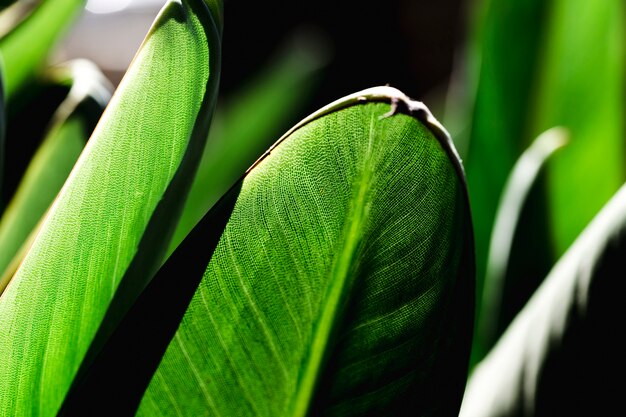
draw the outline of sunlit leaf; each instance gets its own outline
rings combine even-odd
[[[73,403],[65,406],[76,415],[87,415],[97,407],[111,415],[128,414],[141,401],[138,415],[248,415],[289,416],[318,415],[451,415],[457,412],[466,374],[473,318],[473,246],[467,198],[461,165],[445,132],[423,105],[388,87],[379,87],[351,95],[324,108],[290,130],[204,218],[161,269],[116,334],[78,381]],[[126,384],[123,392],[112,383],[123,375]]]
[[[170,254],[175,249],[189,232],[226,191],[243,175],[245,171],[278,136],[303,116],[302,111],[315,83],[314,76],[324,62],[323,46],[303,33],[296,36],[275,63],[264,70],[248,85],[239,92],[225,100],[222,107],[218,104],[216,116],[195,178],[169,250]]]
[[[0,300],[0,415],[55,415],[111,303],[115,304],[117,313],[122,315],[161,263],[202,151],[216,98],[220,63],[220,32],[205,2],[197,0],[168,1],[159,15],[56,200],[53,204],[30,250]],[[124,290],[122,298],[114,298],[121,286]],[[114,327],[115,319],[109,317],[105,323]]]
[[[467,417],[507,416],[602,415],[616,415],[622,404],[622,386],[619,382],[619,376],[626,372],[625,344],[621,329],[623,312],[623,261],[626,248],[626,186],[623,186],[579,237],[557,264],[487,357],[477,366],[469,381],[460,416]]]

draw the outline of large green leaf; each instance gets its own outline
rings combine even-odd
[[[537,237],[548,235],[548,225],[537,220],[545,213],[545,169],[547,163],[557,150],[561,149],[567,142],[567,133],[565,129],[556,127],[542,133],[522,155],[514,167],[506,183],[499,206],[491,238],[480,316],[477,332],[483,352],[482,357],[495,343],[504,330],[538,287],[551,268],[553,256],[550,243]]]
[[[322,415],[452,415],[458,411],[460,395],[465,383],[473,319],[474,275],[472,232],[462,168],[447,135],[423,105],[388,87],[379,87],[351,95],[320,110],[284,135],[204,218],[161,269],[116,334],[78,381],[73,403],[66,403],[68,414],[85,415],[100,409],[111,415],[124,415],[140,403],[139,415],[260,415],[283,416]],[[110,381],[125,380],[123,391]]]
[[[539,132],[556,125],[564,126],[571,132],[570,144],[553,163],[548,178],[548,195],[554,242],[559,255],[565,251],[598,211],[611,197],[624,181],[624,144],[626,104],[624,95],[626,66],[626,41],[625,12],[623,0],[600,0],[591,2],[584,0],[553,0],[550,12],[549,31],[543,58],[543,65],[535,103],[536,115],[533,128]]]
[[[111,303],[116,304],[116,313],[123,314],[160,265],[204,146],[216,97],[219,76],[221,28],[217,26],[205,2],[197,0],[169,1],[159,15],[69,177],[47,215],[31,248],[0,301],[0,415],[52,415],[56,413]],[[113,297],[121,287],[124,295],[121,299]],[[115,318],[107,317],[107,325],[115,326]]]
[[[302,111],[315,84],[314,77],[324,61],[324,54],[319,50],[324,46],[316,45],[314,39],[307,38],[305,34],[296,34],[284,52],[244,88],[217,106],[217,113],[199,167],[178,225],[169,249],[170,254],[207,212],[232,185],[243,175],[245,171],[272,142],[283,132],[303,116]]]
[[[615,415],[623,406],[623,390],[620,381],[626,371],[625,344],[623,334],[623,300],[624,254],[626,250],[626,186],[623,186],[580,236],[557,264],[488,356],[478,365],[469,381],[461,413],[461,417],[508,416],[534,416]]]
[[[68,95],[55,114],[39,148],[34,155],[14,196],[0,219],[0,294],[14,271],[6,271],[7,267],[33,229],[50,205],[58,193],[86,143],[110,97],[110,86],[103,74],[92,64],[86,61],[73,61],[49,70],[48,77],[51,83],[60,84],[72,84]]]
[[[86,0],[42,0],[33,10],[8,33],[0,39],[0,52],[3,56],[5,61],[5,96],[10,105],[19,92],[31,79],[44,63],[55,43],[64,32],[65,28],[72,22],[84,6]]]

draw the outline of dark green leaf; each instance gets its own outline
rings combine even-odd
[[[622,328],[624,260],[626,249],[626,185],[620,190],[584,231],[557,264],[487,357],[477,366],[468,384],[461,413],[462,417],[508,416],[568,416],[615,415],[622,406],[623,390],[619,379],[626,372],[625,345]]]

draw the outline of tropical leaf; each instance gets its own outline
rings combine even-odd
[[[108,343],[82,371],[64,409],[70,415],[87,415],[95,410],[114,415],[130,414],[140,402],[138,415],[261,415],[284,416],[321,415],[394,415],[455,414],[465,382],[473,319],[474,270],[471,223],[461,164],[446,133],[424,106],[390,87],[378,87],[348,96],[318,111],[285,134],[204,218],[168,260]],[[112,383],[124,375],[124,391]],[[203,254],[189,258],[200,247]]]
[[[590,415],[613,415],[621,406],[622,391],[620,383],[609,375],[619,376],[626,372],[625,345],[620,329],[622,324],[623,260],[626,249],[626,187],[624,185],[584,231],[557,264],[487,357],[477,366],[469,381],[460,415],[464,417],[503,416]]]
[[[0,54],[4,57],[5,71],[5,97],[10,106],[16,98],[17,94],[32,78],[43,65],[52,47],[64,32],[66,28],[80,12],[84,6],[86,0],[41,0],[32,11],[32,2],[24,1],[16,3],[13,7],[20,7],[23,2],[27,12],[18,11],[15,24],[5,23],[11,30],[0,38]]]
[[[524,153],[514,167],[506,183],[495,221],[490,246],[480,317],[477,333],[485,353],[488,351],[538,287],[552,266],[553,254],[549,242],[541,241],[536,237],[549,235],[547,224],[539,222],[538,218],[545,215],[545,206],[542,198],[545,194],[545,166],[557,150],[561,149],[567,142],[567,133],[565,129],[556,127],[542,133]]]
[[[205,1],[169,1],[159,15],[69,177],[47,215],[26,257],[0,299],[0,399],[0,415],[52,415],[57,412],[84,357],[111,303],[116,304],[115,312],[122,315],[147,283],[161,263],[205,143],[216,96],[219,76],[221,28],[217,26]],[[115,316],[106,318],[106,326],[115,327]],[[123,297],[115,297],[122,290]]]
[[[109,99],[111,87],[105,77],[94,65],[87,61],[73,61],[49,70],[48,75],[50,82],[57,85],[72,84],[68,95],[54,115],[45,137],[27,169],[19,187],[0,220],[0,294],[4,289],[8,281],[15,271],[7,271],[7,267],[35,227],[58,193],[86,143]]]
[[[301,118],[304,106],[316,83],[315,77],[324,63],[325,57],[320,41],[304,33],[294,34],[290,42],[275,61],[240,91],[229,97],[217,106],[217,111],[202,158],[169,250],[170,254],[207,212],[232,185],[243,175],[245,171],[279,135]]]

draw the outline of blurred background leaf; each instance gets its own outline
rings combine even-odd
[[[522,155],[516,163],[507,179],[498,208],[490,243],[480,316],[482,319],[477,330],[481,350],[479,357],[488,351],[539,286],[553,265],[550,242],[542,238],[549,226],[539,220],[545,219],[545,166],[551,158],[559,156],[554,154],[566,145],[568,135],[566,129],[557,127],[542,133]]]
[[[15,99],[20,100],[23,96],[18,94],[44,64],[51,50],[55,43],[81,11],[85,4],[85,0],[42,0],[36,4],[34,8],[28,11],[27,16],[19,16],[9,31],[0,38],[0,53],[4,58],[5,96],[10,107]],[[11,11],[8,9],[3,12]]]
[[[110,98],[111,90],[110,83],[94,65],[86,61],[72,61],[64,65],[48,69],[45,76],[51,89],[67,88],[67,95],[52,116],[50,120],[44,123],[46,132],[23,175],[16,191],[0,219],[0,294],[15,270],[6,270],[11,262],[15,266],[20,262],[12,260],[35,228],[61,188],[92,132]],[[35,97],[33,101],[34,106],[45,100],[44,96],[51,91],[45,87],[41,92],[42,97]],[[33,123],[32,118],[28,115],[29,123]],[[11,138],[19,139],[17,134]],[[44,107],[43,114],[47,114]]]

